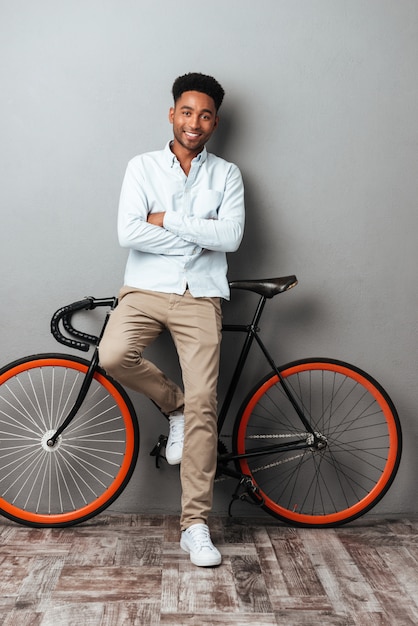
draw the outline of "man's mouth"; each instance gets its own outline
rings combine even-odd
[[[196,139],[200,137],[200,133],[196,133],[187,131],[184,131],[187,138],[188,137],[190,139]]]

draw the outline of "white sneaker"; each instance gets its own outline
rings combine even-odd
[[[194,524],[182,532],[180,546],[184,551],[190,554],[190,559],[193,564],[202,567],[210,567],[220,565],[222,558],[220,553],[212,543],[208,526],[205,524]]]
[[[169,434],[166,446],[165,454],[167,462],[171,465],[175,465],[181,463],[183,449],[184,435],[184,415],[180,414],[169,417]]]

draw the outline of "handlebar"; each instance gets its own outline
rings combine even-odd
[[[72,324],[72,316],[75,312],[85,310],[92,310],[98,307],[106,306],[112,309],[116,306],[117,301],[117,297],[97,299],[93,297],[86,297],[84,299],[65,306],[57,310],[52,317],[51,322],[51,331],[55,339],[62,344],[81,351],[87,352],[91,345],[99,345],[100,337],[76,330]],[[60,327],[60,322],[66,332],[70,337],[63,334]]]

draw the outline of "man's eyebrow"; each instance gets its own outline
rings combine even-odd
[[[183,105],[179,108],[182,110],[188,110],[193,111],[194,109],[194,108],[187,105]],[[213,111],[210,109],[202,109],[201,112],[202,113],[204,112],[209,113],[213,115]]]

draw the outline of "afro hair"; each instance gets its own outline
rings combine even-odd
[[[185,91],[195,91],[203,93],[209,96],[214,100],[216,111],[219,109],[222,103],[225,92],[221,85],[213,77],[199,73],[189,73],[179,77],[173,82],[172,92],[175,103]]]

